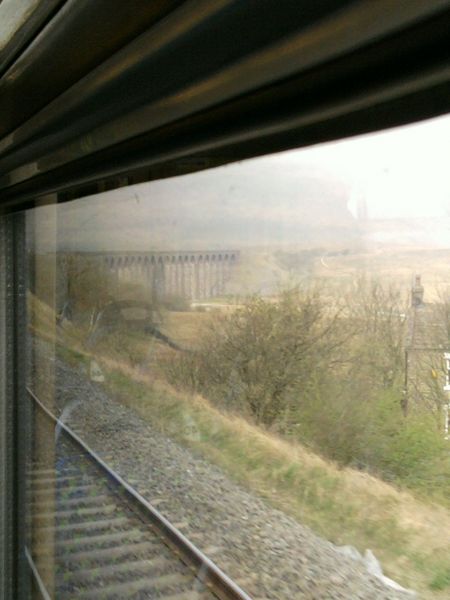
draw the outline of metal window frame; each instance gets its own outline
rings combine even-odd
[[[25,476],[27,444],[26,389],[26,283],[25,217],[24,213],[17,213],[0,218],[0,598],[9,599],[29,599],[30,574],[25,553]]]
[[[86,2],[68,0],[0,80],[0,113],[13,106],[14,113],[0,132],[0,212],[31,206],[35,197],[57,192],[61,201],[128,184],[190,172],[264,154],[315,144],[438,116],[450,111],[450,54],[447,34],[450,26],[450,0],[410,0],[406,2],[387,0],[296,0],[184,0],[160,0],[161,13],[144,15],[147,2],[133,4],[147,19],[144,31],[138,18],[128,37],[110,48],[106,59],[87,46],[85,50],[92,60],[80,62],[73,53],[79,42],[80,24],[86,24],[86,41],[92,41],[92,24],[105,22],[111,25],[109,40],[117,38],[123,26],[121,20],[111,18],[107,0],[87,3],[95,12],[86,20]],[[47,105],[30,107],[22,98],[38,84],[44,56]],[[61,61],[68,66],[67,79],[61,80]]]

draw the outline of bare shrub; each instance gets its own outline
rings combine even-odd
[[[325,306],[317,292],[301,293],[298,289],[285,292],[275,301],[254,297],[236,311],[228,314],[222,314],[212,321],[208,329],[202,336],[198,350],[193,355],[182,357],[169,366],[168,374],[172,381],[189,384],[195,391],[203,393],[221,406],[248,414],[258,423],[270,426],[294,409],[289,403],[300,404],[313,375],[322,371],[324,378],[333,367],[341,362],[339,351],[347,336],[341,322],[339,309],[331,309]]]

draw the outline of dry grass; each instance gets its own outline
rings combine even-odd
[[[222,468],[248,489],[265,498],[274,506],[313,528],[316,532],[337,544],[352,544],[360,549],[371,548],[382,563],[386,574],[406,586],[421,591],[421,597],[438,599],[448,597],[447,577],[450,567],[450,510],[419,500],[414,496],[365,473],[351,469],[343,469],[311,452],[299,444],[290,443],[256,427],[240,417],[220,412],[203,398],[175,390],[155,375],[150,375],[105,343],[95,355],[106,375],[106,386],[110,394],[139,413],[154,426]],[[83,349],[81,333],[69,328],[58,332],[57,341],[65,359],[88,360],[94,356]],[[52,337],[54,315],[50,309],[35,299],[30,299],[33,327],[39,335]],[[172,313],[174,329],[182,325],[184,340],[194,339],[197,328],[207,314],[201,313]]]
[[[423,503],[412,495],[367,474],[351,469],[343,469],[311,452],[300,445],[287,442],[258,428],[239,417],[222,413],[203,398],[178,392],[164,382],[153,380],[127,365],[104,359],[102,365],[109,376],[107,387],[123,402],[139,412],[150,423],[221,467],[247,488],[265,498],[274,506],[313,528],[316,532],[337,544],[352,544],[362,551],[370,547],[382,563],[387,574],[404,585],[422,591],[424,598],[445,598],[445,592],[431,591],[429,587],[433,580],[449,567],[450,541],[444,533],[450,530],[450,511],[441,506]]]
[[[338,286],[350,282],[362,274],[387,283],[393,283],[408,293],[414,274],[421,274],[425,289],[427,301],[437,301],[436,289],[450,285],[449,268],[450,250],[410,247],[386,247],[382,249],[343,256],[326,256],[325,267],[318,258],[314,266],[314,277]]]
[[[161,329],[167,336],[182,347],[191,346],[195,341],[198,336],[199,332],[211,319],[211,313],[198,311],[188,312],[177,312],[171,311],[166,313],[165,317],[165,321]]]

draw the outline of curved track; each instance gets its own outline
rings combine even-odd
[[[68,427],[52,414],[32,392],[28,390],[37,411],[54,425],[57,438],[54,468],[35,462],[29,466],[28,480],[30,524],[33,534],[27,556],[42,596],[59,600],[78,599],[115,600],[129,598],[169,598],[173,600],[212,600],[216,598],[224,600],[250,600],[249,596],[243,591],[135,490],[115,472]],[[53,590],[51,594],[46,590],[41,573],[47,570],[53,574]]]

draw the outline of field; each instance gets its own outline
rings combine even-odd
[[[104,385],[111,396],[134,409],[154,426],[211,462],[216,464],[247,488],[336,544],[352,544],[362,552],[369,547],[380,560],[386,574],[403,585],[420,591],[421,597],[438,599],[447,597],[450,580],[450,543],[446,532],[450,530],[450,510],[355,469],[344,468],[313,453],[300,444],[286,441],[238,416],[221,412],[203,397],[177,390],[164,381],[155,360],[166,352],[164,345],[139,333],[120,331],[112,334],[93,349],[87,349],[83,343],[83,332],[66,325],[58,330],[55,341],[59,355],[70,364],[88,366],[93,357],[99,363],[105,376]],[[181,345],[194,345],[200,328],[210,320],[214,312],[168,312],[164,330]],[[50,339],[54,315],[49,307],[30,296],[33,333]]]
[[[450,250],[413,246],[373,246],[365,248],[347,248],[343,245],[332,249],[319,248],[314,250],[297,247],[275,250],[251,250],[241,253],[241,264],[229,286],[232,294],[245,296],[250,293],[276,294],[282,288],[297,285],[306,285],[313,282],[329,287],[338,293],[349,286],[356,279],[361,277],[374,278],[397,285],[408,293],[414,276],[420,274],[426,290],[425,300],[432,301],[437,297],[437,291],[450,287]]]
[[[376,278],[384,282],[391,282],[409,291],[414,275],[420,274],[427,291],[426,300],[431,301],[435,298],[436,290],[450,286],[450,250],[434,250],[413,247],[415,248],[384,248],[371,252],[342,256],[326,256],[323,261],[316,261],[314,276],[324,280],[350,281],[359,275]]]

